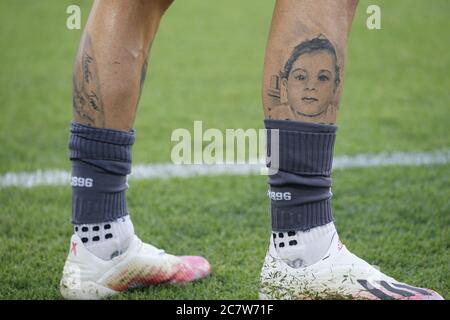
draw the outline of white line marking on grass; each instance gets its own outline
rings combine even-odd
[[[200,176],[233,175],[250,175],[259,174],[262,166],[257,164],[211,165],[176,165],[168,163],[169,164],[143,164],[133,166],[133,172],[128,179],[133,180],[144,180],[174,178],[172,177],[185,178]],[[407,166],[443,164],[450,163],[450,150],[439,150],[441,151],[408,153],[399,152],[389,154],[385,153],[377,154],[363,154],[352,156],[338,156],[334,158],[333,167],[334,170],[385,166]],[[70,178],[70,172],[62,170],[38,170],[33,172],[12,172],[0,175],[0,188],[13,187],[29,188],[36,186],[56,186],[65,185],[69,186]]]

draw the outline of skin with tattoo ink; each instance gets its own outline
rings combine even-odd
[[[339,69],[335,51],[331,43],[326,38],[316,38],[310,41],[306,41],[295,47],[279,76],[280,81],[279,92],[280,104],[271,108],[269,116],[272,118],[284,118],[290,120],[303,120],[306,118],[319,118],[327,115],[331,112],[335,112],[336,104],[336,93],[340,82]]]
[[[283,79],[282,84],[283,89],[287,91],[287,99],[292,111],[304,116],[314,117],[323,114],[332,103],[334,98],[335,88],[334,80],[336,76],[333,70],[333,58],[327,53],[323,51],[315,53],[309,53],[302,56],[302,58],[297,60],[293,66],[293,70],[289,75],[288,79]]]
[[[100,92],[100,82],[98,78],[97,67],[96,62],[92,48],[91,41],[89,34],[86,34],[78,55],[82,54],[80,59],[77,58],[73,75],[73,106],[74,118],[78,123],[103,128],[105,124],[104,108]]]

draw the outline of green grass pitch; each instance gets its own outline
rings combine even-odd
[[[450,148],[449,128],[450,122],[450,43],[448,39],[450,2],[446,0],[361,0],[350,39],[344,94],[341,103],[336,155],[404,151],[427,151]],[[134,149],[134,163],[170,162],[170,133],[177,128],[192,128],[193,120],[203,120],[206,128],[262,128],[262,114],[260,91],[264,52],[274,1],[216,1],[190,0],[175,2],[164,18],[153,46],[148,75],[136,120],[137,140]],[[176,254],[202,254],[212,262],[213,272],[210,278],[183,286],[161,286],[135,291],[122,295],[117,299],[257,299],[259,273],[270,233],[266,179],[262,176],[222,176],[133,182],[129,191],[129,207],[137,231],[142,239]],[[71,118],[71,70],[81,31],[66,29],[66,7],[71,4],[80,4],[85,22],[91,1],[83,0],[2,0],[0,4],[0,111],[0,174],[50,168],[69,169],[67,154],[68,125]],[[450,299],[450,164],[418,167],[398,166],[346,170],[334,172],[334,213],[341,239],[353,252],[401,281],[434,289]],[[0,188],[0,299],[60,299],[58,284],[69,245],[70,191],[68,187]],[[375,2],[382,9],[382,30],[370,31],[365,27],[366,7]]]

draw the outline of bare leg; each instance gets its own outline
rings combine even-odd
[[[162,16],[173,0],[143,0],[133,1],[111,0],[95,0],[87,25],[81,41],[74,68],[73,79],[73,102],[74,120],[79,123],[101,128],[109,128],[126,131],[132,127],[143,83],[145,79],[149,50],[158,28]]]

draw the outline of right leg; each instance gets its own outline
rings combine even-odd
[[[61,293],[65,298],[78,299],[101,298],[137,286],[145,286],[167,282],[176,283],[195,280],[207,276],[211,270],[209,264],[203,257],[175,257],[142,242],[135,236],[133,225],[129,216],[126,202],[127,176],[131,171],[131,148],[136,136],[132,128],[139,99],[146,73],[148,53],[162,16],[173,0],[95,0],[78,52],[73,73],[73,102],[74,120],[71,125],[71,133],[69,146],[72,165],[72,222],[75,226],[68,257],[66,261],[61,282]]]
[[[297,299],[332,298],[393,299],[441,299],[435,292],[401,283],[383,274],[361,259],[352,254],[340,243],[333,221],[331,209],[331,167],[336,128],[335,124],[342,85],[346,55],[347,35],[350,29],[356,6],[358,0],[277,0],[266,55],[263,85],[263,98],[266,128],[278,130],[279,171],[269,178],[273,232],[261,276],[261,298]]]

